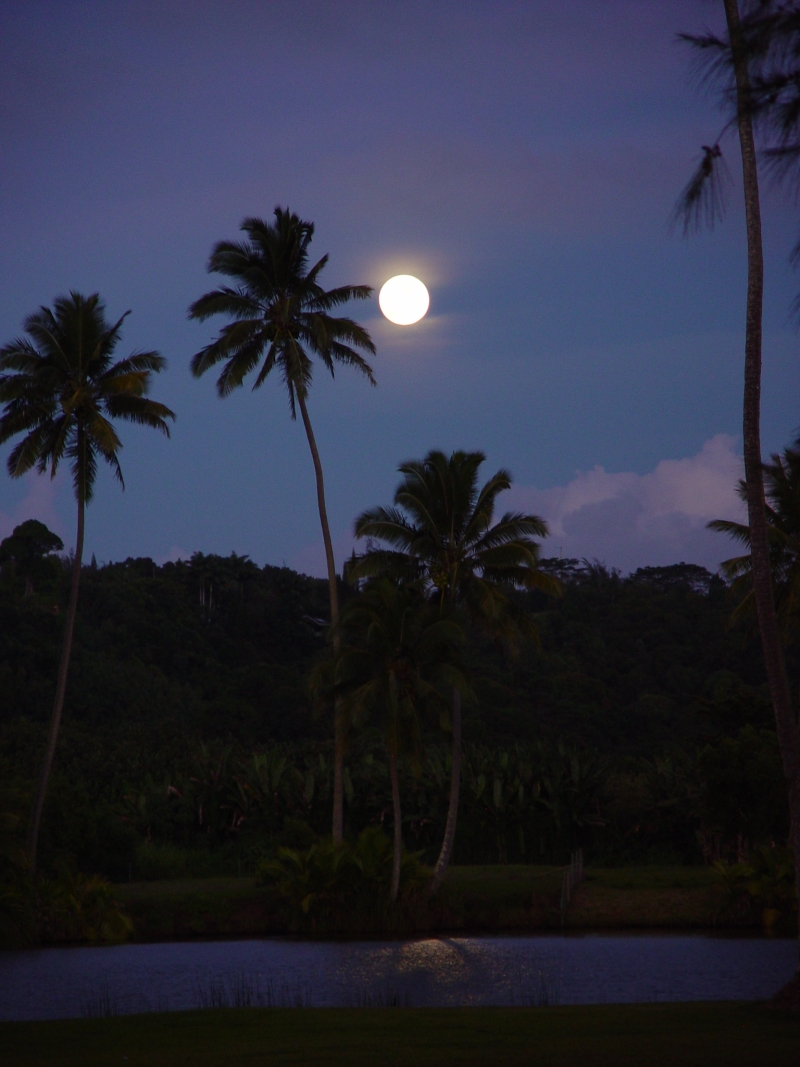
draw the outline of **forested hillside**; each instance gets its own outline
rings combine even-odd
[[[785,800],[758,642],[748,623],[728,627],[734,601],[724,581],[695,566],[648,568],[626,577],[572,559],[543,564],[564,584],[560,600],[526,593],[520,601],[535,617],[542,643],[521,648],[514,657],[474,636],[469,658],[477,702],[465,709],[465,806],[456,849],[457,860],[556,857],[578,842],[616,861],[655,855],[692,861],[786,834]],[[190,561],[157,565],[147,558],[84,568],[61,746],[43,830],[44,856],[64,854],[119,877],[133,863],[158,865],[157,847],[201,850],[241,859],[305,825],[320,831],[328,824],[331,717],[327,708],[315,708],[308,685],[310,671],[326,647],[327,584],[284,568],[258,567],[246,558],[195,555]],[[6,809],[26,809],[52,700],[68,585],[68,569],[53,557],[32,584],[6,567],[0,585],[0,752]],[[425,739],[430,757],[420,772],[405,769],[409,847],[433,848],[446,807],[447,736],[437,731]],[[379,735],[367,734],[353,742],[348,759],[348,824],[352,830],[385,817],[387,787]]]

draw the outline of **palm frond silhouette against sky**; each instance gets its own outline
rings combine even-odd
[[[353,313],[377,343],[375,391],[357,375],[317,376],[314,386],[315,429],[326,470],[337,559],[349,554],[352,518],[392,492],[398,461],[436,448],[486,451],[488,468],[512,471],[519,510],[543,513],[554,532],[543,553],[598,555],[621,567],[686,559],[713,565],[722,549],[704,523],[715,516],[735,519],[744,271],[738,170],[731,166],[728,215],[715,234],[684,241],[669,218],[701,145],[713,146],[725,119],[698,89],[677,33],[721,32],[721,4],[691,0],[545,0],[466,4],[352,0],[322,4],[290,0],[255,6],[245,0],[123,0],[115,5],[31,0],[6,10],[0,48],[2,158],[0,344],[19,334],[25,314],[70,289],[103,293],[111,317],[133,308],[125,339],[169,358],[159,395],[180,417],[171,444],[133,432],[126,440],[126,495],[98,494],[87,551],[102,559],[213,550],[325,573],[303,427],[288,424],[280,390],[240,390],[224,404],[190,379],[189,360],[208,340],[208,326],[185,321],[185,307],[207,288],[207,251],[248,217],[269,218],[278,203],[315,222],[314,261],[329,253],[325,287],[359,283],[376,288],[393,273],[418,274],[431,289],[431,312],[416,328],[389,327],[372,298]],[[789,314],[798,283],[787,261],[796,237],[797,212],[782,192],[766,190],[765,231],[768,272],[764,392],[764,454],[783,448],[796,431],[796,340]],[[0,535],[29,516],[45,520],[69,543],[70,486],[50,489],[30,479],[0,483]],[[702,499],[728,485],[730,513],[703,511]],[[568,499],[584,502],[559,520],[539,505]]]

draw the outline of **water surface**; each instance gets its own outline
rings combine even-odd
[[[254,940],[139,944],[93,947],[50,948],[0,952],[0,1020],[43,1019],[228,1005],[362,1006],[392,1004],[416,1006],[578,1004],[768,998],[792,977],[797,960],[796,940],[709,936],[700,934],[626,935],[608,934],[430,938],[385,942],[308,942],[277,938]]]

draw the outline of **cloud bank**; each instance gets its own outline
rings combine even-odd
[[[506,497],[507,506],[541,515],[548,521],[551,533],[544,546],[543,555],[597,559],[626,573],[639,567],[667,565],[679,562],[697,563],[715,571],[721,560],[733,554],[733,547],[725,538],[704,528],[709,520],[722,518],[744,521],[746,512],[734,489],[743,472],[743,462],[735,447],[735,438],[720,433],[705,443],[697,456],[676,460],[662,460],[652,472],[642,475],[631,472],[610,473],[600,466],[578,474],[565,486],[544,490],[516,485]]]

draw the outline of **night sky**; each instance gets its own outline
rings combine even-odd
[[[104,473],[87,517],[87,553],[105,561],[147,555],[160,561],[201,552],[237,553],[321,575],[324,567],[310,456],[301,423],[292,423],[280,381],[218,400],[212,375],[192,380],[188,362],[218,326],[187,322],[187,305],[218,282],[204,269],[214,241],[237,236],[241,218],[287,206],[317,225],[311,254],[331,254],[323,283],[380,285],[394,273],[415,273],[431,290],[431,313],[416,327],[393,327],[380,316],[376,298],[352,309],[375,337],[377,390],[343,369],[334,382],[318,371],[309,404],[323,461],[338,564],[349,551],[353,518],[362,508],[391,500],[398,463],[435,447],[484,450],[486,476],[505,465],[516,479],[509,505],[535,509],[552,523],[544,554],[596,557],[623,570],[688,560],[715,567],[730,545],[703,528],[707,519],[738,514],[733,488],[740,471],[745,252],[736,140],[725,141],[731,176],[728,216],[719,230],[687,240],[669,228],[670,212],[703,144],[715,140],[724,119],[692,74],[691,58],[675,34],[721,25],[721,0],[532,0],[528,2],[239,2],[43,2],[0,5],[0,213],[0,342],[18,335],[25,315],[69,289],[102,293],[112,317],[130,309],[119,351],[157,347],[170,363],[151,393],[178,412],[172,440],[123,424],[125,493]],[[799,425],[798,344],[788,311],[800,280],[786,265],[800,213],[785,195],[764,189],[766,280],[763,440],[765,453],[789,444]],[[26,517],[39,517],[72,545],[75,508],[67,477],[11,480],[0,476],[0,538]]]

